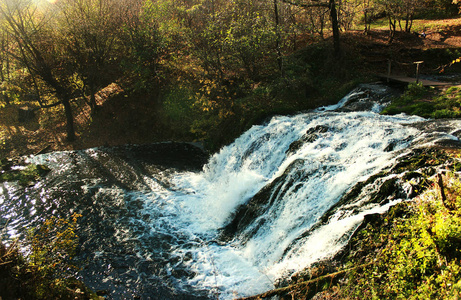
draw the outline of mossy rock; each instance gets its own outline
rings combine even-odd
[[[443,164],[450,159],[449,155],[442,149],[432,148],[424,148],[420,149],[415,149],[405,157],[401,159],[399,163],[392,169],[393,172],[398,173],[402,173],[406,171],[414,171],[422,168],[426,168],[431,174],[429,167],[433,167],[438,166]],[[426,175],[431,175],[430,173]]]
[[[27,185],[38,180],[50,172],[50,170],[47,166],[39,164],[35,164],[21,165],[13,166],[9,160],[8,162],[2,163],[0,174],[0,182],[18,182],[22,185]]]

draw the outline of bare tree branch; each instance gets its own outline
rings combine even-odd
[[[300,3],[299,1],[293,2],[295,1],[285,0],[280,0],[285,3],[303,8],[322,7],[330,7],[329,3],[325,2],[321,2],[320,0],[311,0],[311,3]],[[318,3],[315,3],[316,2]]]

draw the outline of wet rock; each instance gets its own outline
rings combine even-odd
[[[318,125],[318,126],[311,128],[309,128],[303,136],[298,140],[291,143],[287,151],[286,152],[287,154],[291,154],[295,152],[300,149],[303,145],[307,143],[311,143],[315,141],[319,138],[322,133],[326,133],[329,129],[328,126],[322,125]]]
[[[351,103],[348,103],[347,106],[343,107],[344,108],[339,109],[339,111],[344,112],[363,111],[371,111],[375,104],[375,102],[367,99],[360,99],[362,100]]]
[[[444,140],[440,140],[435,142],[436,145],[443,148],[454,149],[461,149],[461,141],[457,140],[445,139]]]
[[[291,186],[296,182],[306,180],[311,175],[302,171],[294,172],[292,170],[300,170],[299,165],[305,163],[301,160],[295,160],[282,175],[263,188],[247,202],[238,207],[230,222],[221,231],[220,241],[227,241],[232,240],[235,236],[240,235],[245,231],[245,236],[249,237],[253,235],[259,228],[265,224],[266,220],[259,217],[265,214],[272,206],[277,205],[277,200],[282,199],[282,195],[287,192],[286,188]],[[245,238],[240,237],[243,242]]]

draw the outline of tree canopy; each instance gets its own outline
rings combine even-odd
[[[418,15],[457,10],[457,0],[252,0],[125,0],[60,0],[51,2],[31,0],[0,0],[0,75],[2,95],[0,101],[7,105],[16,98],[29,99],[45,109],[55,106],[62,107],[66,118],[68,139],[73,140],[76,136],[73,120],[76,107],[88,105],[94,113],[97,108],[96,93],[111,82],[121,82],[134,91],[148,93],[163,90],[163,108],[171,117],[180,106],[182,111],[192,110],[202,113],[202,120],[189,125],[197,134],[204,130],[211,130],[213,124],[242,113],[252,105],[236,105],[236,101],[256,92],[258,101],[267,98],[268,93],[277,93],[277,89],[262,91],[261,82],[272,82],[286,86],[287,78],[293,74],[286,71],[288,55],[296,51],[309,40],[332,38],[332,57],[340,59],[340,33],[363,24],[366,31],[374,20],[385,17],[389,24],[391,41],[397,30],[411,32],[413,19]],[[310,66],[296,66],[306,76]],[[187,93],[181,101],[174,95]]]

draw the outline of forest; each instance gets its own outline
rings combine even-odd
[[[25,108],[26,112],[38,116],[38,128],[55,128],[54,132],[65,132],[67,142],[76,141],[90,130],[88,125],[93,123],[95,127],[107,127],[111,121],[98,117],[97,112],[102,104],[98,93],[109,91],[118,95],[127,106],[134,106],[132,114],[139,114],[134,123],[147,123],[156,134],[149,133],[143,124],[138,124],[143,135],[157,135],[164,139],[206,140],[212,150],[231,141],[245,129],[271,115],[298,111],[337,101],[357,82],[368,80],[361,58],[374,55],[368,53],[356,55],[359,49],[343,45],[342,36],[349,32],[360,32],[365,37],[376,23],[387,29],[386,43],[392,44],[396,33],[422,33],[424,28],[413,26],[413,20],[424,18],[449,18],[458,16],[458,5],[449,0],[393,0],[303,1],[228,1],[210,0],[206,1],[82,0],[45,1],[41,0],[2,0],[0,13],[1,29],[0,74],[1,106],[6,107],[11,104]],[[13,135],[22,135],[11,130],[2,137],[3,145]],[[125,109],[118,108],[111,112],[114,122]],[[444,58],[446,65],[456,58],[455,53]],[[148,110],[152,120],[142,114]],[[134,99],[145,99],[137,105]]]

